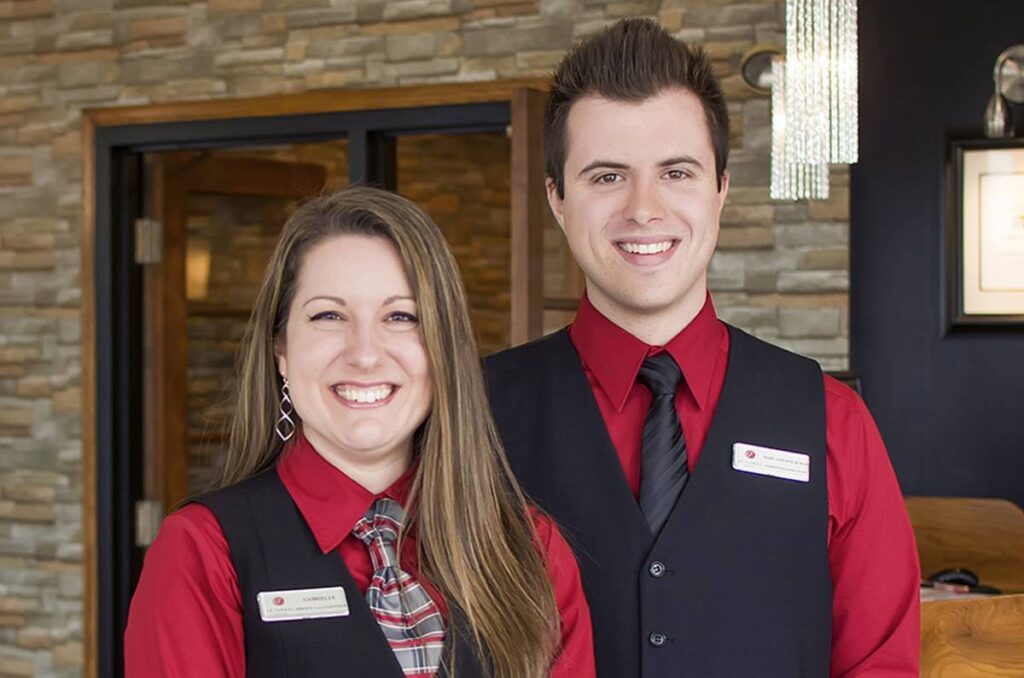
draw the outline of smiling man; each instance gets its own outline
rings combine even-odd
[[[564,59],[554,76],[544,125],[548,202],[586,279],[586,293],[570,328],[489,358],[486,363],[492,407],[513,468],[528,493],[560,522],[576,549],[592,614],[600,678],[914,676],[918,675],[919,577],[914,540],[897,483],[877,429],[859,396],[822,373],[817,363],[764,343],[718,320],[707,287],[707,269],[718,238],[720,213],[728,194],[728,116],[721,89],[704,54],[679,43],[652,21],[626,19],[580,45]]]

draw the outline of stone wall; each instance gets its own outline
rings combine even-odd
[[[847,357],[847,192],[845,176],[836,177],[833,200],[818,204],[772,204],[768,199],[768,100],[746,91],[737,74],[740,55],[754,42],[781,44],[781,0],[735,2],[706,0],[233,0],[7,0],[0,3],[0,675],[72,676],[81,673],[82,649],[80,375],[80,110],[87,107],[288,93],[320,88],[362,87],[544,75],[573,41],[624,15],[653,15],[681,38],[706,45],[723,80],[733,122],[733,190],[723,221],[721,250],[712,264],[711,281],[721,315],[761,335],[821,360],[827,368],[845,367]]]

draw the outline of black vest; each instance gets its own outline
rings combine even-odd
[[[324,554],[274,468],[256,476],[196,500],[214,513],[225,536],[239,583],[243,610],[247,676],[255,678],[402,678],[402,670],[346,565],[336,551]],[[350,612],[343,617],[289,621],[262,622],[256,598],[259,592],[327,587],[344,587]],[[452,610],[445,643],[455,642],[457,677],[475,678],[485,676],[458,615]]]
[[[593,619],[595,651],[599,678],[719,678],[826,678],[829,672],[832,598],[827,546],[828,515],[823,377],[817,364],[730,328],[731,345],[726,377],[718,407],[694,472],[658,538],[654,539],[629,488],[590,387],[566,330],[488,358],[485,367],[492,407],[514,472],[532,499],[560,523],[576,553]],[[738,442],[803,453],[810,456],[810,481],[806,483],[736,471],[732,467],[733,444]]]

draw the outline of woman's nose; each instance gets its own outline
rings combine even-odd
[[[347,343],[345,349],[345,358],[349,364],[362,369],[371,369],[379,364],[383,349],[380,337],[375,328],[369,325],[362,324],[354,327],[347,337]]]

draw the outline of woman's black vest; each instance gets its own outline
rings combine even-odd
[[[817,364],[730,328],[731,343],[726,378],[718,407],[696,467],[660,535],[654,540],[629,487],[567,330],[488,358],[485,365],[491,404],[515,474],[533,500],[559,522],[576,553],[593,619],[598,678],[776,678],[827,677],[829,673],[832,593],[827,547],[828,512],[823,377]],[[806,454],[810,459],[810,481],[802,482],[737,471],[732,467],[733,445],[738,442]]]
[[[401,668],[342,558],[335,550],[323,555],[316,540],[274,468],[252,478],[195,500],[213,511],[225,535],[239,583],[244,617],[246,676],[253,678],[402,678]],[[262,621],[256,599],[260,592],[343,586],[344,587],[350,614],[340,617],[269,622]],[[466,638],[466,628],[452,613],[446,638],[449,648],[454,641],[457,677],[473,678],[487,676]]]

